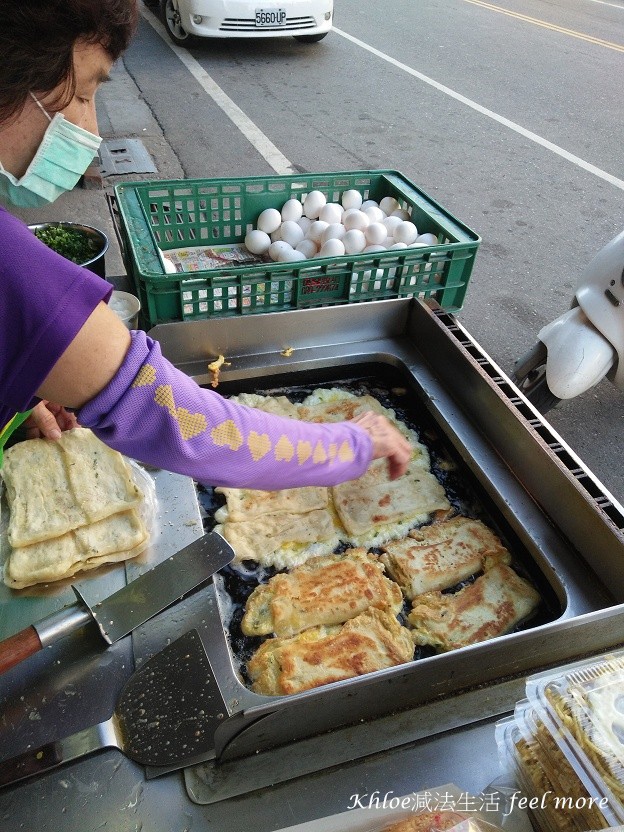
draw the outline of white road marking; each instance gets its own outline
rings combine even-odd
[[[142,7],[141,12],[144,18],[155,30],[176,55],[202,87],[273,169],[280,175],[287,175],[297,172],[293,165],[249,117],[236,105],[192,56],[186,49],[178,47],[170,40],[164,27],[152,13]],[[514,122],[496,113],[382,52],[338,28],[333,27],[333,32],[396,67],[483,115],[510,129],[590,173],[624,191],[624,181],[606,172]]]
[[[297,172],[292,164],[249,117],[234,103],[212,78],[190,54],[186,49],[176,46],[169,38],[164,26],[156,18],[152,13],[143,8],[141,12],[144,18],[155,30],[176,55],[211,98],[240,131],[272,168],[275,172],[281,175],[289,175]]]
[[[624,6],[618,4],[607,2],[605,1],[607,0],[589,0],[589,1],[619,9],[623,11],[624,11]]]
[[[608,173],[531,131],[483,106],[395,59],[360,40],[335,27],[332,31],[390,64],[487,117],[510,129],[590,173],[598,177],[620,189],[624,190],[624,181]]]

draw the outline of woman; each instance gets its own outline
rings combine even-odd
[[[136,459],[216,485],[270,490],[307,485],[328,485],[361,476],[372,459],[387,457],[393,479],[405,472],[410,456],[410,446],[386,419],[370,412],[341,424],[316,425],[278,417],[230,403],[216,392],[202,389],[162,357],[159,346],[143,332],[128,332],[107,305],[111,288],[105,281],[59,256],[37,240],[20,221],[0,207],[0,446],[34,406],[30,432],[52,438],[76,422],[65,407],[75,410],[78,421],[112,447]],[[94,93],[130,40],[137,17],[135,0],[2,0],[0,87],[0,205],[36,206],[48,203],[75,185],[99,147]]]

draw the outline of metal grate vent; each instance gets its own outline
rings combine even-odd
[[[132,173],[156,173],[157,169],[143,144],[139,139],[127,138],[123,139],[104,139],[99,149],[100,163],[100,172],[102,176],[121,175]]]
[[[500,369],[461,326],[451,314],[440,309],[434,309],[434,314],[452,336],[469,354],[489,377],[516,412],[522,416],[524,422],[533,429],[587,494],[598,508],[620,530],[624,530],[624,511],[599,484],[590,472],[583,467],[578,458],[574,456],[570,449],[564,445],[549,424],[540,419],[532,407]]]
[[[254,31],[268,32],[269,31],[296,31],[315,27],[317,24],[314,18],[309,16],[302,17],[288,17],[285,25],[270,27],[257,27],[256,22],[254,18],[247,19],[243,18],[225,18],[219,27],[220,31],[237,31],[241,32]]]

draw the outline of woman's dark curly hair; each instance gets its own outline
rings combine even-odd
[[[73,68],[73,46],[78,41],[101,44],[114,61],[127,47],[136,27],[138,14],[136,0],[0,0],[0,124],[17,115],[21,110],[30,91],[47,93],[59,86],[62,92],[54,106],[60,110],[70,102],[75,90],[75,82]]]

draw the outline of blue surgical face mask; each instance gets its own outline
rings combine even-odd
[[[18,179],[0,164],[0,202],[26,208],[39,207],[52,202],[65,192],[72,189],[86,170],[96,154],[101,143],[100,137],[68,121],[61,113],[56,113],[53,118],[46,112],[35,96],[31,93],[33,99],[50,122],[34,157],[23,176]]]

